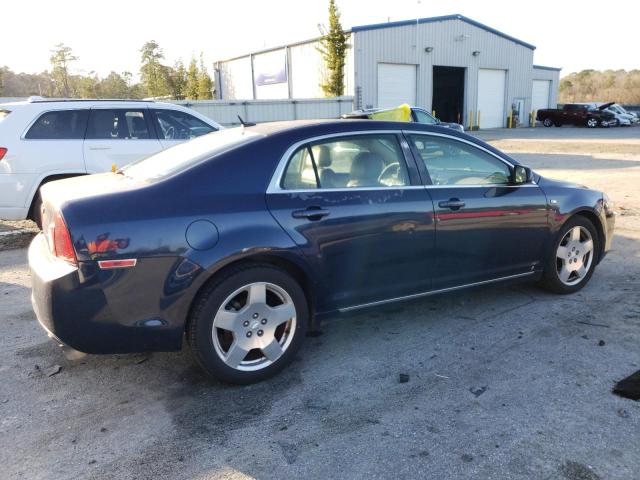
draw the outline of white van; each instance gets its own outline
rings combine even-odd
[[[44,183],[67,177],[109,171],[114,164],[119,168],[129,163],[190,139],[222,128],[219,124],[192,110],[175,104],[129,100],[54,100],[32,97],[28,101],[0,104],[0,219],[15,220],[30,218],[40,225],[40,204],[39,189]]]

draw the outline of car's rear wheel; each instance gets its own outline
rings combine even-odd
[[[586,123],[587,127],[592,128],[594,128],[598,126],[598,120],[594,118],[589,118]]]
[[[545,118],[543,121],[543,125],[546,127],[550,127],[554,124],[551,118]]]
[[[39,189],[38,189],[32,204],[31,218],[36,224],[41,231],[42,227],[42,200]]]
[[[567,221],[560,231],[546,265],[542,281],[542,285],[547,289],[555,293],[566,294],[576,292],[585,286],[590,279],[597,263],[599,248],[599,241],[597,232],[591,221],[585,217],[578,215]]]
[[[304,292],[295,279],[281,269],[265,265],[251,265],[235,269],[218,278],[201,293],[190,316],[187,331],[187,340],[199,364],[214,377],[229,383],[244,384],[256,382],[272,376],[291,362],[304,339],[309,318],[308,305]]]

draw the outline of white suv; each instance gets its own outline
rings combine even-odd
[[[39,187],[50,181],[67,177],[109,171],[114,164],[118,168],[181,142],[223,128],[218,124],[193,110],[177,105],[150,101],[118,100],[49,100],[33,96],[28,101],[0,104],[0,219],[15,220],[30,218],[40,225],[40,206]]]

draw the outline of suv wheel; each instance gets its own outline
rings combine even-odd
[[[197,300],[190,317],[187,329],[187,340],[199,364],[212,376],[229,383],[246,384],[263,380],[278,372],[291,362],[304,339],[309,318],[308,305],[303,289],[287,272],[271,266],[255,264],[230,271],[207,287]]]

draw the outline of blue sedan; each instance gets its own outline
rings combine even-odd
[[[546,179],[482,141],[452,129],[418,124],[355,120],[274,123],[219,131],[169,149],[116,172],[51,182],[42,188],[44,227],[29,248],[34,310],[43,328],[62,345],[86,353],[116,353],[179,350],[185,337],[199,364],[213,376],[230,383],[250,383],[269,377],[291,362],[308,332],[315,329],[323,316],[503,281],[530,280],[563,295],[583,288],[610,247],[615,219],[606,195],[582,186]]]

